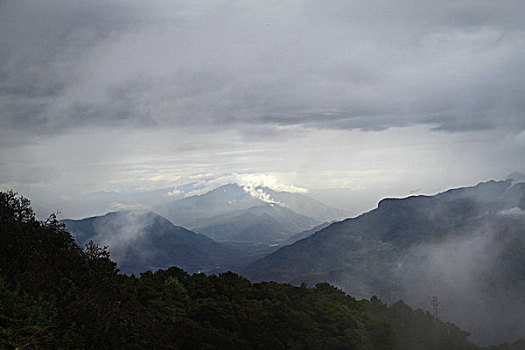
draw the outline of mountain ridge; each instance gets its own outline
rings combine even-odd
[[[184,226],[213,238],[223,241],[230,239],[237,242],[268,243],[273,244],[286,241],[290,236],[312,228],[323,222],[319,218],[330,217],[330,221],[337,217],[342,215],[342,211],[328,206],[319,201],[301,194],[275,191],[267,187],[251,187],[234,184],[228,184],[216,188],[206,193],[177,200],[154,208],[159,213],[178,225]],[[265,220],[259,212],[265,212],[269,215]],[[249,231],[259,231],[258,235]],[[257,228],[265,227],[262,231]]]
[[[525,218],[519,206],[525,199],[525,186],[507,181],[489,181],[472,187],[454,189],[432,196],[412,196],[404,198],[384,198],[375,209],[356,217],[334,223],[310,236],[278,250],[246,267],[242,272],[254,281],[269,280],[299,284],[305,282],[311,285],[325,281],[333,284],[358,297],[375,294],[387,301],[402,299],[415,307],[428,308],[428,296],[436,293],[434,285],[442,292],[443,301],[450,304],[443,312],[446,317],[461,325],[469,324],[477,342],[488,343],[523,337],[525,328],[511,326],[515,317],[525,325],[525,319],[515,312],[525,313],[525,307],[515,307],[511,315],[502,314],[498,308],[504,308],[505,303],[520,305],[520,297],[525,291]],[[499,315],[499,323],[482,321],[495,314]],[[469,313],[464,311],[467,304],[474,310]],[[476,298],[468,298],[469,293]]]
[[[185,267],[189,271],[194,272],[213,269],[243,254],[230,247],[223,246],[204,235],[193,232],[183,227],[173,225],[169,220],[150,211],[124,211],[122,212],[112,212],[102,216],[96,216],[79,220],[62,220],[81,246],[92,240],[97,244],[109,246],[112,256],[117,262],[124,273],[136,273],[151,269],[166,268],[173,265]]]

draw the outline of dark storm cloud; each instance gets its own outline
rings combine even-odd
[[[258,125],[268,130],[278,126],[301,126],[317,129],[346,129],[381,130],[391,127],[427,124],[439,131],[464,131],[502,128],[517,131],[525,130],[525,89],[523,69],[525,65],[525,3],[518,1],[450,1],[440,2],[342,1],[272,2],[268,3],[155,1],[131,3],[126,1],[9,1],[0,2],[0,126],[5,130],[25,130],[51,133],[84,126],[171,128],[200,125],[210,128],[236,128],[248,133]]]

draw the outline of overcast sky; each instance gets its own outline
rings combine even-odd
[[[258,183],[291,190],[308,189],[312,195],[355,212],[373,206],[380,197],[429,193],[486,180],[504,178],[507,173],[525,170],[525,1],[512,1],[344,1],[84,0],[0,0],[0,189],[15,189],[46,209],[60,209],[65,217],[87,216],[109,208],[81,206],[84,199],[102,191],[129,193],[166,189],[165,198],[189,192],[182,185],[195,182],[202,189],[233,181]]]

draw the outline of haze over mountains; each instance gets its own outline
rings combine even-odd
[[[291,207],[303,213],[312,213],[318,218],[335,218],[342,215],[342,211],[332,208],[304,195],[274,191],[267,188],[250,188],[229,184],[215,189],[207,193],[170,202],[166,205],[157,207],[158,211],[165,213],[172,221],[150,211],[143,210],[112,212],[103,216],[92,217],[80,220],[63,220],[81,246],[92,240],[96,243],[110,248],[112,258],[117,261],[122,272],[127,273],[137,273],[177,265],[190,272],[202,271],[207,272],[214,272],[238,269],[252,261],[275,250],[277,246],[294,242],[293,235],[313,234],[312,228],[318,228],[319,220],[294,212]]]
[[[218,241],[249,242],[254,243],[277,243],[285,241],[293,235],[312,228],[323,222],[345,217],[345,212],[328,206],[303,194],[277,191],[264,187],[240,186],[236,184],[229,184],[217,188],[205,194],[192,196],[155,207],[155,210],[176,224],[207,235]]]
[[[440,317],[453,322],[472,332],[474,341],[487,344],[522,337],[525,333],[525,211],[525,184],[509,181],[488,181],[473,187],[455,189],[433,196],[415,196],[402,199],[383,199],[377,208],[358,217],[335,223],[309,237],[284,247],[247,267],[243,273],[255,280],[270,280],[295,283],[329,281],[357,297],[365,297],[375,294],[389,302],[402,299],[415,307],[429,308],[429,296],[438,295]]]
[[[439,316],[473,332],[473,339],[481,344],[524,338],[525,290],[524,200],[521,174],[513,174],[510,181],[484,181],[503,178],[512,171],[525,171],[525,1],[406,1],[401,4],[390,1],[250,1],[0,0],[0,193],[17,193],[31,200],[37,217],[47,225],[57,225],[48,215],[56,211],[73,228],[81,245],[91,239],[108,247],[123,272],[132,273],[178,265],[191,272],[202,271],[212,274],[229,269],[255,281],[277,280],[296,284],[329,281],[357,298],[376,296],[389,303],[401,298],[412,306],[432,310],[431,296]],[[129,300],[125,284],[123,296],[92,303],[101,279],[82,273],[88,265],[79,262],[71,282],[68,259],[50,235],[45,247],[31,225],[24,225],[26,241],[20,244],[14,234],[21,226],[8,215],[11,248],[0,240],[5,253],[0,279],[7,277],[16,296],[19,281],[26,282],[38,301],[39,287],[28,276],[50,286],[49,302],[66,296],[71,309],[57,308],[79,330],[60,329],[65,342],[75,334],[85,339],[111,328],[123,342],[143,334],[156,340],[160,334],[181,339],[185,336],[162,328],[156,322],[169,324],[178,309],[171,301],[160,319],[155,298],[138,303],[152,313],[137,312],[136,321],[153,320],[153,327],[130,327],[120,300]],[[272,302],[270,306],[294,321],[315,318],[315,323],[338,328],[333,338],[347,335],[347,312],[341,323],[323,321],[341,314],[336,303],[319,304],[314,315],[305,307],[296,315]],[[191,321],[204,326],[194,337],[209,333],[207,308],[234,311],[235,317],[221,321],[241,333],[233,320],[250,317],[251,302],[245,311],[221,302],[211,307],[201,296],[183,311],[203,307],[202,318],[182,318],[185,334]],[[379,316],[372,326],[356,319],[356,336],[374,330],[372,338],[387,339]],[[305,326],[274,348],[306,348],[294,338],[314,334]],[[84,255],[67,234],[62,243],[79,251],[68,258],[83,260]],[[94,318],[93,322],[81,323],[67,315],[74,312]],[[382,340],[376,348],[421,350],[417,346],[391,347]],[[139,278],[120,275],[117,283],[142,283]],[[208,288],[213,299],[235,298]],[[0,316],[0,336],[11,326]],[[282,284],[295,292],[278,297],[284,299],[305,290]],[[57,257],[58,266],[43,262],[45,256]],[[95,288],[82,291],[85,275]],[[269,323],[253,323],[253,335]],[[165,290],[156,282],[144,292]],[[117,308],[119,318],[100,313]],[[257,309],[256,314],[274,323],[273,318]],[[279,320],[265,331],[282,328]],[[35,266],[34,273],[26,276],[26,266]],[[319,301],[308,297],[304,305]],[[88,257],[98,254],[95,245]],[[117,288],[100,296],[114,295]]]
[[[197,234],[182,227],[176,226],[166,219],[152,212],[147,211],[139,212],[113,212],[103,216],[87,218],[82,220],[66,220],[62,221],[74,236],[78,244],[83,246],[91,240],[102,246],[110,247],[111,256],[118,264],[122,272],[135,274],[149,270],[155,270],[172,266],[179,266],[190,272],[211,271],[242,255],[238,250],[222,245],[203,235]]]
[[[373,294],[390,303],[402,299],[412,306],[430,310],[429,297],[437,296],[439,317],[455,323],[473,333],[472,339],[481,344],[490,344],[518,339],[525,334],[525,304],[522,299],[525,294],[525,185],[516,177],[503,181],[490,181],[471,187],[453,189],[433,196],[418,196],[383,199],[374,210],[353,218],[330,224],[320,220],[338,217],[342,212],[301,194],[284,193],[262,187],[248,188],[231,184],[219,187],[207,193],[177,200],[155,208],[167,218],[151,212],[120,212],[77,221],[69,220],[64,221],[81,245],[91,239],[100,244],[108,246],[123,272],[134,273],[177,265],[191,271],[216,272],[234,270],[254,280],[313,284],[326,281],[340,287],[357,298],[369,298]]]

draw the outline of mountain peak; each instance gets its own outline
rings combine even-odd
[[[258,186],[256,188],[252,185],[245,185],[241,188],[252,197],[259,200],[264,202],[267,203],[275,205],[280,205],[283,204],[273,199],[271,195],[267,192],[267,188]]]
[[[244,184],[230,183],[216,188],[207,193],[200,195],[201,196],[213,195],[220,196],[224,196],[226,202],[230,203],[233,199],[229,196],[240,197],[247,195],[253,199],[261,201],[265,203],[274,204],[280,205],[281,203],[277,201],[272,198],[271,192],[273,192],[270,188],[262,186],[255,186],[251,184]]]
[[[240,254],[232,248],[224,246],[201,234],[196,233],[182,227],[173,225],[170,221],[161,216],[150,211],[135,212],[126,211],[124,212],[111,212],[103,216],[94,217],[78,220],[66,220],[62,221],[74,236],[79,245],[83,245],[91,240],[103,246],[109,246],[112,258],[116,260],[121,270],[126,273],[138,273],[149,269],[166,268],[173,265],[178,265],[192,272],[214,269]]]

